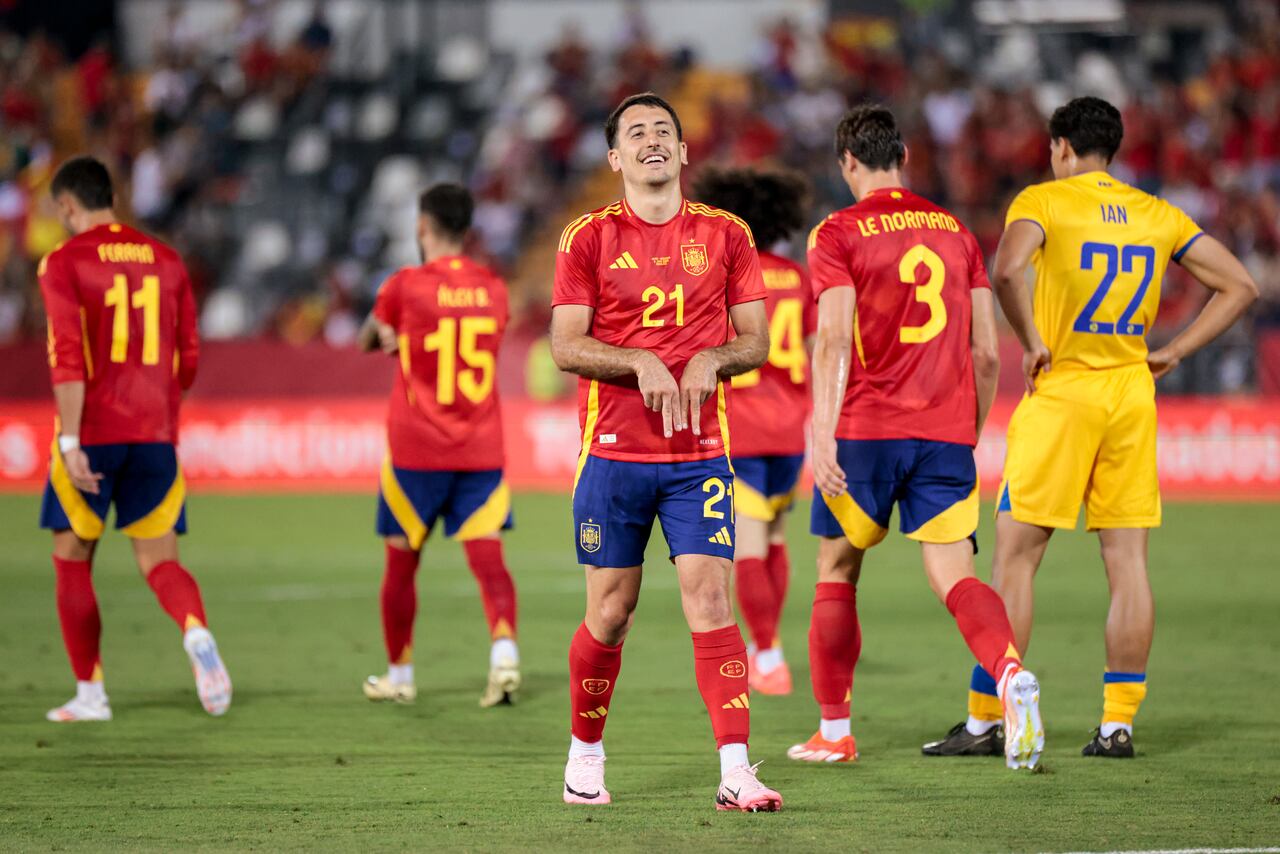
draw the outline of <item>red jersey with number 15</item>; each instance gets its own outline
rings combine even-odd
[[[816,330],[816,308],[808,275],[802,265],[770,252],[760,252],[760,260],[767,293],[766,308],[769,316],[770,350],[766,364],[759,369],[732,378],[731,429],[734,455],[739,457],[796,455],[805,453],[806,440],[803,428],[810,409],[809,368],[806,340]]]
[[[677,215],[663,224],[650,224],[636,215],[623,200],[576,219],[564,230],[557,255],[553,305],[580,304],[595,309],[590,334],[608,345],[649,350],[660,358],[678,383],[689,360],[700,351],[726,344],[730,336],[729,307],[766,298],[760,264],[750,229],[739,217],[706,205],[683,201]],[[579,403],[585,453],[602,458],[636,462],[676,462],[715,458],[730,451],[727,396],[724,385],[702,405],[699,436],[686,429],[664,437],[661,413],[646,408],[634,374],[609,380],[579,379]]]
[[[508,298],[505,283],[489,269],[465,257],[447,256],[418,267],[404,268],[389,278],[378,291],[373,314],[398,332],[400,368],[391,395],[388,422],[388,442],[393,466],[419,470],[472,471],[502,468],[504,461],[503,432],[495,379],[497,354],[508,319]]]
[[[976,240],[949,212],[906,189],[877,189],[854,205],[831,214],[810,233],[808,261],[816,297],[833,287],[852,286],[856,294],[855,351],[836,437],[847,439],[882,439],[913,438],[975,445],[977,402],[971,351],[972,289],[991,288]]]
[[[195,379],[198,351],[195,304],[186,268],[177,252],[162,242],[122,223],[100,225],[65,241],[39,264],[38,277],[48,319],[49,360],[53,385],[83,380],[86,390],[79,438],[83,445],[177,442],[180,395]]]

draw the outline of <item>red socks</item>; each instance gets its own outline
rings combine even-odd
[[[584,624],[580,625],[572,640],[569,653],[571,716],[571,731],[573,736],[583,742],[593,743],[601,741],[612,695],[621,664],[622,645],[608,646],[595,639]]]
[[[417,604],[416,590],[414,581],[419,559],[419,552],[403,550],[387,544],[384,576],[380,598],[384,637],[389,664],[409,664],[412,659],[412,636]]]
[[[494,538],[469,540],[462,543],[469,566],[478,583],[492,640],[515,637],[516,629],[517,599],[513,580],[504,562],[501,540]]]
[[[203,627],[207,624],[199,588],[194,578],[176,561],[165,561],[155,566],[147,575],[146,580],[155,593],[161,606],[175,621],[181,630],[185,631],[196,625]]]
[[[740,630],[736,624],[710,631],[692,633],[697,684],[710,716],[718,748],[728,744],[747,744],[750,727],[750,720],[746,649]]]
[[[788,589],[790,572],[789,559],[785,543],[770,543],[768,547],[767,560],[767,569],[771,581],[776,603],[775,627],[778,624]]]
[[[994,590],[976,577],[968,577],[955,584],[946,597],[946,607],[954,617],[966,643],[979,663],[993,679],[999,681],[1008,665],[1020,663],[1020,658],[1014,644],[1014,637],[1003,602]]]
[[[56,604],[64,641],[75,677],[80,681],[101,679],[99,646],[101,631],[101,622],[91,576],[91,562],[68,560],[54,556],[52,560],[56,571]]]
[[[761,650],[771,648],[775,643],[779,611],[779,605],[764,558],[740,558],[735,563],[736,596],[742,617],[748,628],[757,649]]]
[[[829,720],[849,717],[854,670],[860,654],[861,635],[856,606],[856,589],[853,584],[841,582],[820,582],[816,586],[809,637],[811,677],[815,698],[820,706],[822,718]]]

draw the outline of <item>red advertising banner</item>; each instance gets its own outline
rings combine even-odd
[[[308,402],[296,399],[193,401],[184,406],[180,456],[187,480],[196,489],[302,491],[325,490],[374,491],[385,448],[385,398],[340,398]],[[1160,401],[1159,466],[1163,491],[1170,497],[1280,500],[1280,401],[1166,398]],[[521,400],[505,402],[508,480],[515,489],[569,491],[580,446],[576,410],[572,402],[545,404]],[[32,491],[43,485],[52,438],[53,404],[37,402],[7,403],[0,407],[0,490]],[[998,484],[1005,448],[1005,429],[1016,400],[998,401],[978,449],[978,466],[984,488],[989,494]]]

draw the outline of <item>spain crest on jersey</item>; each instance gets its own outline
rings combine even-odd
[[[691,275],[699,276],[705,273],[710,265],[705,244],[700,244],[681,245],[681,256],[683,269]]]
[[[592,523],[580,523],[580,546],[585,552],[592,553],[596,552],[600,549],[602,536],[600,524]]]

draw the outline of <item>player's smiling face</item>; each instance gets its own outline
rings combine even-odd
[[[684,142],[678,140],[674,122],[670,114],[660,107],[637,105],[626,110],[620,118],[615,147],[609,151],[608,157],[612,170],[620,172],[627,183],[658,187],[678,179],[682,165],[687,164],[687,150]]]

